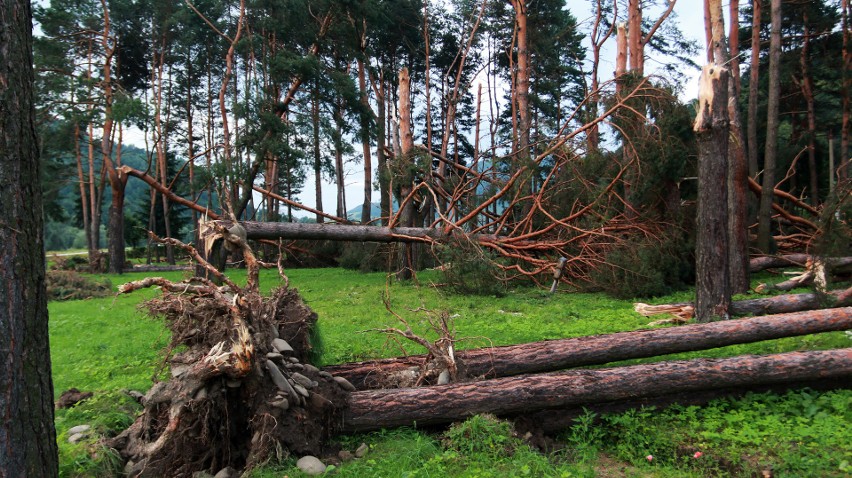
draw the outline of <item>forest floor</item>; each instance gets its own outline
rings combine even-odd
[[[657,411],[645,409],[599,416],[589,412],[549,442],[546,450],[532,447],[514,433],[509,423],[481,415],[443,430],[400,429],[338,437],[336,445],[352,452],[364,442],[370,449],[362,459],[343,462],[326,473],[349,477],[509,476],[602,477],[801,476],[848,476],[852,468],[852,390],[816,391],[805,389],[780,394],[749,394],[742,398],[716,400],[704,406],[675,407]],[[616,300],[599,293],[560,293],[552,296],[540,289],[520,287],[499,298],[452,294],[440,287],[438,272],[419,273],[417,284],[388,282],[384,273],[363,273],[334,269],[300,269],[287,271],[290,282],[319,316],[317,366],[424,352],[416,346],[389,341],[385,335],[370,330],[397,325],[381,301],[387,292],[392,308],[425,336],[429,335],[422,310],[446,311],[453,321],[460,349],[643,329],[651,320],[634,312],[631,301]],[[98,444],[99,437],[113,435],[127,427],[141,408],[126,392],[146,392],[155,376],[165,377],[170,371],[163,369],[163,350],[169,339],[161,320],[147,318],[137,306],[158,292],[146,290],[116,297],[50,303],[50,337],[55,394],[71,388],[94,392],[94,397],[69,409],[56,410],[62,476],[115,476],[121,473],[117,458]],[[848,333],[836,332],[668,356],[664,359],[727,356],[850,347],[852,339]],[[302,476],[293,458],[252,471],[252,477]],[[668,303],[692,300],[691,290],[643,302]],[[263,271],[260,283],[265,292],[281,283],[275,271]],[[77,443],[69,443],[69,429],[84,424],[93,427]],[[115,286],[146,274],[130,273],[121,276],[100,274]],[[762,274],[754,282],[778,282],[785,277]],[[173,280],[183,279],[185,272],[157,273]],[[244,282],[244,271],[231,271],[233,279]],[[658,358],[629,361],[633,363],[662,360]]]

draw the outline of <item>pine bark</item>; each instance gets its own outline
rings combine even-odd
[[[697,134],[699,150],[698,173],[698,230],[703,232],[698,235],[696,251],[696,319],[702,322],[729,318],[731,291],[729,272],[728,191],[726,187],[718,187],[727,183],[728,170],[727,166],[729,126],[728,121],[728,71],[719,65],[706,65],[703,72],[699,92],[699,109],[694,128]]]
[[[781,23],[781,0],[771,0],[771,31],[770,36],[768,98],[766,130],[766,140],[761,194],[758,215],[758,248],[765,253],[772,252],[773,246],[771,216],[778,143],[780,84]]]
[[[550,372],[572,368],[675,353],[703,350],[732,345],[833,331],[845,330],[852,326],[852,307],[782,313],[775,315],[657,329],[652,329],[461,351],[455,356],[466,374],[472,377],[491,378],[533,373]],[[424,355],[412,356],[329,366],[324,369],[336,376],[342,376],[359,389],[383,388],[393,381],[393,376],[413,367],[420,367],[428,358]],[[739,313],[755,314],[820,306],[822,299],[812,294],[797,294],[735,303],[734,309]]]
[[[749,175],[756,180],[758,173],[758,151],[757,128],[757,117],[759,86],[759,69],[760,39],[761,15],[761,0],[752,0],[752,6],[753,16],[751,28],[752,28],[749,82],[748,114],[747,125],[747,137],[749,152],[748,156],[749,164]]]
[[[410,81],[409,73],[407,68],[402,68],[399,74],[399,110],[400,120],[399,129],[401,157],[396,159],[401,162],[400,169],[405,170],[409,169],[413,160],[410,156],[413,146],[413,138],[411,126]],[[414,223],[414,205],[412,200],[407,200],[411,194],[413,189],[412,179],[408,177],[398,178],[400,182],[400,224],[404,227],[412,227]],[[401,280],[407,280],[412,278],[414,273],[414,248],[409,244],[405,244],[402,248],[400,267],[396,277]]]
[[[0,212],[0,285],[0,372],[0,477],[54,477],[58,475],[58,461],[54,423],[53,398],[49,344],[43,233],[41,174],[34,116],[34,81],[32,47],[32,12],[30,2],[21,0],[0,0],[0,126],[0,196],[4,199]]]
[[[723,359],[702,359],[666,362],[598,370],[582,370],[427,387],[354,392],[350,395],[343,425],[345,432],[363,431],[402,426],[419,426],[439,424],[464,419],[476,414],[489,413],[505,416],[525,414],[539,410],[631,399],[664,394],[740,386],[773,384],[812,379],[828,379],[852,376],[852,348],[831,351],[797,352],[764,356],[745,356]]]

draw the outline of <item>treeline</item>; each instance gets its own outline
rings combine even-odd
[[[165,0],[76,0],[35,7],[40,33],[34,44],[43,157],[51,169],[47,183],[64,185],[54,220],[79,226],[91,255],[101,247],[104,224],[112,271],[121,271],[130,231],[153,229],[161,236],[187,239],[203,210],[227,210],[244,220],[293,221],[296,195],[313,192],[316,222],[347,220],[345,165],[358,164],[364,188],[360,222],[413,226],[435,225],[540,241],[536,250],[493,246],[490,252],[509,259],[501,265],[510,276],[534,277],[552,265],[552,256],[584,256],[568,265],[579,278],[612,262],[650,262],[634,252],[668,237],[663,256],[675,259],[674,270],[689,261],[696,150],[691,126],[693,107],[678,100],[679,82],[698,46],[683,39],[672,11],[675,2],[591,0],[580,6],[557,0],[495,2],[394,0],[207,0],[184,2]],[[844,180],[848,153],[848,68],[837,68],[838,58],[848,63],[848,2],[783,2],[778,151],[774,169],[784,179],[776,187],[815,206],[829,200],[834,182]],[[752,59],[735,85],[744,114],[750,175],[758,180],[769,161],[764,155],[771,5],[742,5],[732,2],[731,56]],[[130,129],[144,134],[144,161],[130,160],[126,142]],[[163,187],[137,197],[132,174],[151,177]],[[322,177],[334,179],[336,204],[322,204]],[[410,95],[400,99],[400,71],[408,71]],[[649,77],[644,59],[651,56],[664,65]],[[174,203],[176,194],[200,206],[189,211]],[[381,217],[373,217],[371,204],[381,203]],[[775,221],[776,237],[790,236]],[[408,114],[411,131],[399,125]],[[671,280],[688,281],[687,270]],[[607,69],[616,60],[615,79]],[[758,203],[749,203],[755,221]],[[147,217],[127,212],[147,209]],[[620,281],[619,269],[607,269]]]

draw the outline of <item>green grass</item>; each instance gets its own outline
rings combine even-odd
[[[533,450],[499,427],[488,429],[463,445],[445,436],[405,429],[338,438],[340,447],[354,450],[361,441],[372,446],[367,458],[339,465],[333,473],[340,476],[468,476],[569,476],[731,476],[764,465],[793,477],[802,469],[819,470],[819,476],[841,476],[852,461],[852,439],[842,432],[849,427],[852,391],[832,392],[796,392],[783,396],[751,396],[735,402],[719,401],[709,405],[656,413],[637,411],[610,417],[586,417],[556,440],[560,450],[546,455]],[[388,282],[382,273],[364,274],[337,269],[302,269],[286,271],[292,284],[319,315],[319,331],[322,341],[321,365],[402,354],[401,346],[371,329],[399,325],[381,302],[387,292],[394,311],[407,319],[416,332],[428,334],[424,313],[413,309],[445,311],[453,317],[460,348],[510,344],[640,329],[652,320],[634,313],[631,302],[588,293],[550,295],[539,289],[518,287],[501,298],[451,295],[433,284],[440,279],[434,271],[419,274],[419,284]],[[124,390],[146,391],[160,366],[168,334],[160,320],[147,318],[137,306],[158,292],[149,290],[121,297],[49,303],[54,386],[58,393],[71,387],[95,392],[95,398],[68,410],[56,411],[63,476],[114,476],[118,460],[96,444],[96,436],[114,435],[127,426],[139,408]],[[850,339],[843,333],[829,333],[673,355],[665,358],[715,357],[741,354],[849,347]],[[252,477],[301,476],[290,461],[254,471]],[[84,422],[95,427],[94,437],[74,446],[67,442],[67,429]],[[657,304],[692,300],[690,290],[648,301]],[[281,283],[276,272],[263,270],[260,284],[267,291]],[[106,276],[114,286],[146,276],[140,272]],[[489,443],[507,443],[512,453],[498,453],[475,447]],[[692,460],[685,450],[704,451],[704,461]],[[776,282],[785,278],[763,274],[754,282]],[[469,430],[484,425],[475,418],[458,427]],[[184,271],[156,274],[180,281]],[[229,274],[239,283],[245,282],[244,271],[233,271]],[[418,347],[405,343],[407,353],[423,353]],[[650,463],[643,458],[650,453],[657,458]],[[623,362],[634,363],[662,359],[656,358]]]

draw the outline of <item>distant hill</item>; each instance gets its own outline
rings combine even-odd
[[[363,205],[359,205],[347,211],[347,219],[354,221],[360,221],[362,213]],[[371,219],[376,218],[381,216],[381,208],[380,203],[375,203],[371,203]]]

